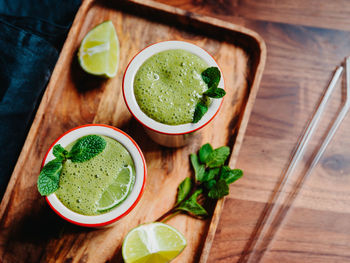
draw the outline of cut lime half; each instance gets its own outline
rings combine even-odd
[[[134,174],[132,169],[130,165],[126,166],[128,167],[123,167],[118,174],[114,180],[112,184],[110,184],[102,194],[97,206],[97,210],[100,212],[110,209],[116,206],[126,199],[126,198],[133,187],[134,183]]]
[[[115,76],[117,72],[118,65],[119,59],[119,43],[117,35],[114,27],[112,21],[107,21],[100,24],[91,30],[84,38],[80,46],[78,54],[79,62],[82,68],[88,73],[95,75],[105,76],[110,78]]]
[[[166,224],[158,222],[155,223],[143,224],[131,230],[124,239],[122,250],[122,253],[125,263],[162,263],[168,262],[178,256],[185,247],[186,245],[186,241],[183,235],[176,229]]]

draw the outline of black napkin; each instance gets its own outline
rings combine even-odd
[[[39,1],[29,0],[0,0],[0,161],[0,200],[2,197],[22,147],[36,110],[56,62],[69,29],[80,4],[81,0],[43,0]]]

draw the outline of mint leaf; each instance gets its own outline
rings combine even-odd
[[[204,115],[208,110],[208,107],[202,103],[200,102],[198,103],[196,104],[198,105],[196,105],[194,114],[192,122],[195,123],[197,123]]]
[[[59,178],[63,167],[62,162],[60,159],[54,159],[46,164],[41,171],[37,182],[37,186],[39,193],[43,196],[49,195],[57,190],[59,186]]]
[[[216,184],[216,180],[212,179],[208,181],[206,181],[203,183],[204,187],[208,190],[212,189]]]
[[[243,176],[243,171],[239,169],[232,169],[228,166],[222,166],[220,173],[220,179],[221,179],[225,180],[227,184],[230,184],[234,182]]]
[[[201,182],[205,173],[205,165],[199,163],[198,156],[195,154],[191,154],[190,157],[191,163],[195,172],[195,180]]]
[[[215,88],[218,86],[221,76],[219,69],[216,67],[209,67],[201,73],[202,78],[204,82],[208,85],[209,88]]]
[[[208,197],[212,198],[213,199],[219,199],[229,194],[229,189],[228,185],[225,180],[221,179],[218,181],[217,181],[215,185],[210,189],[208,193]]]
[[[192,187],[192,183],[190,177],[186,177],[180,184],[178,188],[177,200],[176,204],[178,204],[184,200],[190,192]]]
[[[68,155],[68,158],[73,162],[84,162],[89,160],[97,155],[103,151],[106,145],[106,141],[100,136],[96,135],[89,135],[82,137],[77,140],[77,141],[73,146]]]
[[[224,89],[218,88],[214,87],[216,88],[211,88],[205,91],[203,94],[209,97],[214,98],[221,98],[225,96],[226,95],[226,91]]]
[[[63,148],[60,144],[58,144],[53,147],[53,155],[57,158],[61,160],[67,159],[66,158],[67,154],[68,156],[68,151]]]
[[[205,171],[205,173],[202,180],[203,182],[208,181],[215,179],[218,174],[219,174],[220,170],[220,168],[218,167],[214,168],[210,168],[209,170]]]
[[[201,189],[197,189],[190,198],[182,203],[177,209],[178,210],[186,211],[195,216],[206,216],[207,214],[207,212],[197,201],[198,196],[202,193],[203,190]]]
[[[199,158],[201,163],[206,163],[206,161],[208,157],[213,150],[212,146],[208,143],[205,144],[200,148],[199,153]]]
[[[223,146],[216,149],[212,152],[210,154],[207,158],[206,161],[206,165],[211,168],[218,167],[222,166],[223,165],[230,154],[230,148],[226,146]]]

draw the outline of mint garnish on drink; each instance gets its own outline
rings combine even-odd
[[[232,169],[225,164],[230,154],[230,147],[224,146],[214,149],[208,142],[200,148],[198,154],[191,154],[190,159],[194,172],[194,178],[187,177],[182,181],[178,187],[177,200],[174,206],[156,221],[164,221],[181,212],[189,213],[192,216],[201,218],[205,217],[209,214],[201,204],[206,203],[212,199],[217,200],[229,194],[229,185],[243,176],[243,171],[239,169]]]
[[[56,158],[45,165],[42,169],[39,176],[37,183],[38,190],[41,195],[44,196],[48,195],[56,191],[59,187],[59,181],[64,162],[69,159],[73,162],[84,162],[89,160],[97,155],[103,151],[106,146],[106,142],[101,136],[95,135],[89,135],[79,138],[69,152],[63,148],[60,144],[53,146],[53,154]]]
[[[203,97],[201,101],[197,103],[195,109],[192,123],[197,123],[204,115],[208,110],[208,108],[204,102],[207,98],[205,97],[214,98],[222,98],[226,93],[224,89],[218,88],[218,85],[220,81],[221,75],[219,69],[216,67],[209,67],[201,73],[202,78],[204,82],[208,85],[208,90],[207,90],[203,93]]]
[[[63,148],[60,144],[53,146],[53,155],[55,156],[57,160],[63,160],[67,157],[68,153],[68,151]]]
[[[106,141],[100,136],[96,135],[89,135],[81,138],[74,144],[71,150],[68,155],[68,158],[73,162],[83,162],[87,161],[103,151],[106,145]]]
[[[50,194],[57,190],[59,186],[59,178],[63,167],[62,160],[56,158],[45,165],[41,171],[37,182],[37,186],[39,191],[42,196],[45,196]]]
[[[208,110],[208,108],[204,103],[200,102],[198,103],[196,104],[198,105],[196,105],[194,114],[193,119],[193,123],[197,123],[203,116]]]
[[[205,95],[211,98],[221,98],[226,94],[225,90],[224,90],[220,88],[211,88],[209,89],[203,93]]]
[[[220,81],[221,75],[219,69],[216,67],[210,67],[208,68],[201,73],[203,81],[207,84],[209,88],[216,88],[218,85]]]

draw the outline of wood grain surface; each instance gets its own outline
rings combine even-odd
[[[247,256],[250,252],[250,243],[256,238],[255,230],[271,195],[275,190],[281,174],[288,162],[302,132],[336,67],[344,62],[344,57],[350,55],[350,26],[349,22],[350,2],[345,0],[323,1],[304,0],[304,1],[274,0],[230,0],[224,1],[202,0],[158,0],[163,3],[184,8],[190,12],[200,13],[243,25],[256,31],[263,37],[267,45],[268,55],[265,71],[240,154],[238,159],[237,166],[244,169],[246,177],[231,187],[231,195],[226,199],[224,208],[208,261],[218,263],[245,262]],[[348,114],[310,178],[306,181],[293,205],[264,255],[261,262],[350,262],[350,118]],[[319,145],[330,122],[338,111],[343,97],[342,89],[339,85],[328,106],[321,124],[295,176],[299,178],[308,161]]]
[[[123,238],[130,229],[141,223],[153,221],[170,208],[174,203],[178,184],[191,173],[188,157],[190,153],[198,150],[203,143],[211,142],[214,147],[225,145],[233,147],[230,166],[235,164],[255,98],[265,61],[265,46],[259,36],[250,30],[211,18],[192,15],[177,9],[150,1],[132,0],[136,3],[112,4],[107,1],[85,1],[79,11],[44,96],[0,207],[0,262],[121,262],[121,246]],[[133,211],[110,228],[96,230],[78,227],[64,221],[54,214],[36,190],[36,183],[42,160],[51,143],[61,134],[69,129],[85,123],[102,123],[112,125],[122,129],[132,136],[140,146],[146,158],[148,173],[146,188],[141,201]],[[202,47],[212,54],[223,71],[227,93],[225,101],[219,114],[196,138],[191,144],[186,147],[175,149],[161,147],[147,138],[141,126],[132,118],[125,105],[121,91],[122,76],[125,68],[132,57],[141,49],[152,43],[171,39],[189,41]],[[80,68],[77,62],[76,53],[81,41],[88,31],[105,20],[110,20],[114,23],[120,42],[120,64],[117,77],[107,80],[87,75]],[[209,253],[221,211],[223,202],[221,200],[215,208],[215,203],[209,204],[209,208],[215,216],[204,221],[181,215],[168,222],[186,235],[188,246],[174,262],[205,262]],[[150,5],[151,9],[140,5]]]

